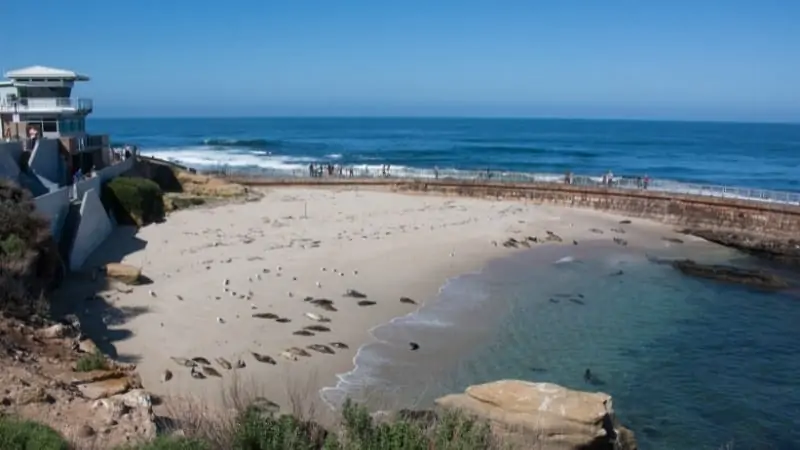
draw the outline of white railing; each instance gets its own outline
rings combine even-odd
[[[93,111],[93,100],[86,98],[22,98],[14,100],[4,99],[0,100],[0,111],[13,113],[22,112],[46,112],[56,110]]]

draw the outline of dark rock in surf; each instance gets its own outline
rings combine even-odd
[[[790,285],[786,280],[774,274],[761,270],[748,269],[725,265],[707,265],[698,263],[692,260],[678,260],[672,262],[672,266],[686,275],[736,284],[747,285],[769,290],[781,290],[789,287]]]
[[[684,229],[682,233],[699,237],[711,242],[738,250],[766,260],[774,261],[796,267],[800,267],[800,240],[789,238],[768,238],[746,233],[700,229]]]

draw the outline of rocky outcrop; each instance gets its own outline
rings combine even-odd
[[[85,372],[74,372],[77,361],[87,354],[80,351],[95,352],[95,346],[87,338],[77,342],[81,327],[60,322],[37,330],[23,323],[0,318],[0,383],[4,388],[0,395],[0,414],[9,414],[48,425],[73,443],[75,448],[113,448],[151,439],[156,435],[156,424],[149,395],[143,391],[134,366],[107,361],[108,369]]]
[[[141,283],[142,277],[141,269],[137,267],[126,264],[118,263],[110,263],[105,265],[105,274],[108,279],[116,280],[128,285],[136,285]]]
[[[504,380],[485,384],[471,386],[462,394],[449,395],[436,400],[437,407],[457,410],[490,423],[494,432],[510,444],[552,450],[586,450],[601,449],[628,450],[637,448],[632,432],[616,424],[610,396],[606,394],[575,391],[550,383],[537,383],[514,380]]]
[[[736,249],[757,257],[786,264],[800,268],[800,240],[764,237],[746,233],[705,229],[684,229],[682,233],[693,235],[724,246]]]
[[[671,263],[673,267],[687,275],[730,283],[747,285],[770,290],[778,290],[790,287],[790,284],[784,279],[774,274],[761,270],[748,269],[725,265],[711,265],[701,264],[691,260],[676,260]]]

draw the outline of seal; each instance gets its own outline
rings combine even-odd
[[[358,306],[368,306],[375,305],[376,303],[375,301],[367,300],[362,300],[357,303]]]
[[[291,322],[291,319],[283,317],[279,318],[274,320],[277,322],[280,323],[286,323]]]
[[[207,366],[202,366],[202,370],[204,374],[210,376],[219,377],[221,378],[222,376],[217,370],[211,367]]]
[[[189,359],[177,357],[170,357],[173,361],[180,365],[188,367],[193,367],[197,365],[198,364],[194,361]]]
[[[309,312],[303,314],[308,318],[315,321],[320,322],[330,322],[330,319],[321,315]]]
[[[310,353],[303,349],[298,347],[291,347],[287,349],[286,350],[286,351],[296,356],[310,357],[311,355]]]
[[[401,303],[410,304],[416,305],[417,303],[416,301],[408,297],[400,297],[400,301]]]
[[[318,332],[327,332],[331,331],[329,327],[321,325],[310,325],[303,328],[306,330]]]
[[[310,331],[303,329],[304,330],[300,330],[293,332],[294,335],[305,336],[314,336],[314,333]]]
[[[282,352],[281,352],[280,356],[292,361],[297,361],[298,359],[298,357],[290,352],[288,351],[284,351]]]
[[[198,364],[205,365],[211,365],[210,361],[203,357],[195,357],[191,359],[194,362]]]
[[[360,298],[367,298],[367,295],[353,289],[347,289],[346,293],[342,295],[345,297]]]
[[[193,378],[198,379],[204,379],[207,377],[201,372],[197,371],[196,366],[193,366],[191,369],[190,374]]]
[[[347,349],[350,347],[346,344],[341,342],[331,342],[330,345],[338,349]]]
[[[321,353],[330,354],[334,354],[335,352],[329,347],[325,345],[319,344],[312,344],[306,347],[308,348],[317,351]]]
[[[276,361],[271,357],[267,355],[263,355],[255,352],[251,352],[252,356],[259,362],[275,365]]]
[[[281,318],[276,314],[267,312],[268,313],[256,313],[252,314],[253,319],[254,318],[265,319],[269,319],[273,320]]]
[[[231,363],[225,359],[221,357],[219,357],[214,360],[220,365],[220,366],[230,371],[233,367]]]
[[[409,343],[411,351],[415,351],[419,349],[420,347],[421,346],[417,343],[415,342],[411,342]]]

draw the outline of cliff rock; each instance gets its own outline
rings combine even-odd
[[[608,394],[576,391],[551,383],[537,383],[514,380],[504,380],[485,384],[471,386],[462,394],[449,395],[436,400],[437,406],[447,409],[455,409],[484,420],[488,420],[495,432],[509,442],[525,445],[536,443],[542,450],[585,450],[600,449],[629,450],[636,449],[633,433],[615,423],[611,399]]]

